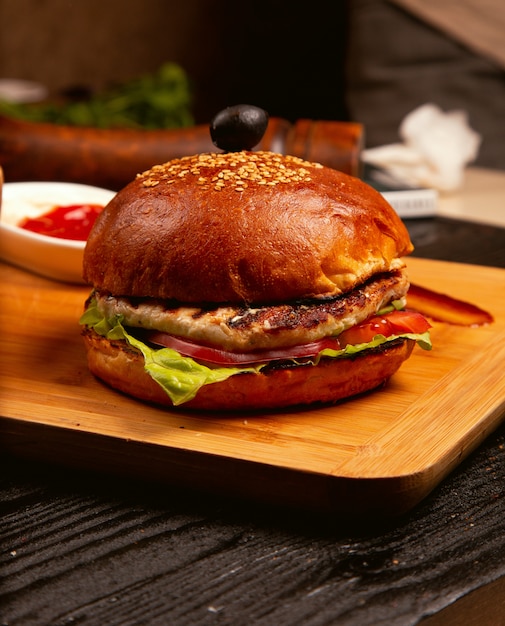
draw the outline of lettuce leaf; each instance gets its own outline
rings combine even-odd
[[[191,358],[182,356],[176,351],[169,348],[152,348],[127,332],[122,323],[122,316],[117,316],[111,320],[104,318],[93,301],[80,319],[80,324],[91,327],[100,335],[110,340],[124,340],[142,353],[145,363],[144,367],[146,371],[166,392],[175,406],[185,403],[195,397],[199,389],[204,385],[222,381],[236,374],[250,372],[258,372],[264,365],[259,365],[252,367],[232,367],[210,368],[195,361]]]
[[[152,348],[129,333],[123,325],[123,316],[116,316],[112,319],[106,319],[98,309],[95,301],[91,299],[87,308],[81,317],[79,323],[92,328],[98,334],[110,340],[125,340],[128,344],[141,352],[144,358],[146,372],[166,391],[175,407],[193,399],[202,386],[225,380],[231,376],[243,373],[258,373],[266,364],[259,364],[252,366],[210,368],[169,348]],[[388,337],[377,335],[370,342],[347,346],[341,350],[323,349],[313,361],[314,366],[318,364],[321,358],[346,358],[368,349],[377,347],[387,342],[400,338],[412,339],[417,342],[422,349],[431,350],[429,330],[422,334],[407,333]],[[296,359],[292,359],[295,364]]]

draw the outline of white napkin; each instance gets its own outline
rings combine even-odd
[[[465,166],[477,157],[482,137],[469,126],[467,112],[460,110],[444,112],[436,105],[428,103],[414,110],[403,119],[398,132],[404,143],[396,143],[364,150],[362,156],[364,161],[382,168],[401,180],[408,184],[434,188],[440,191],[454,191],[462,185]]]

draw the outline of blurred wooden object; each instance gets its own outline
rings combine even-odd
[[[99,186],[115,190],[122,188],[138,174],[156,164],[178,157],[197,153],[218,151],[212,142],[207,124],[187,128],[170,130],[99,129],[33,123],[0,116],[0,162],[7,182],[32,181],[49,181],[74,182]],[[300,120],[293,124],[281,118],[271,118],[265,136],[257,148],[285,154],[290,154],[321,163],[353,175],[358,175],[360,154],[363,141],[363,130],[360,124],[351,122]]]

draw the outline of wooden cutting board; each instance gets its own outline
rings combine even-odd
[[[412,258],[407,262],[412,282],[474,303],[494,315],[494,324],[475,328],[434,323],[431,353],[416,347],[412,356],[384,388],[334,406],[251,414],[215,415],[181,409],[167,410],[141,403],[104,386],[88,372],[77,322],[89,289],[46,280],[9,266],[0,266],[3,298],[0,310],[2,325],[0,396],[0,436],[4,449],[31,458],[46,459],[101,471],[112,471],[227,495],[359,515],[374,514],[387,516],[402,513],[416,505],[473,449],[498,425],[505,415],[505,270]]]

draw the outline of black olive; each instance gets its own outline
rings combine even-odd
[[[229,152],[235,152],[243,150],[250,150],[260,142],[266,130],[268,123],[268,113],[262,109],[255,106],[242,104],[228,107],[215,115],[210,124],[210,132],[212,141],[216,147]]]

